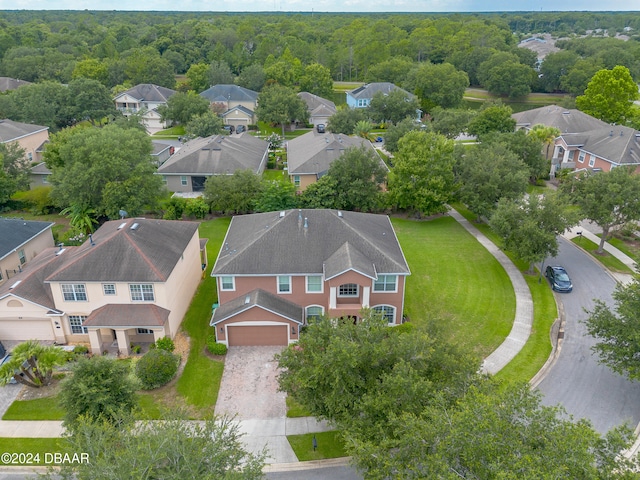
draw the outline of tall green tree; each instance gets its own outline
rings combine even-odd
[[[97,80],[81,77],[73,80],[67,85],[66,101],[61,113],[67,124],[71,125],[83,121],[88,121],[94,126],[114,117],[121,115],[116,109],[110,92],[104,85]]]
[[[105,215],[111,218],[118,218],[119,209],[124,209],[131,215],[140,215],[146,206],[153,206],[160,196],[162,185],[160,177],[154,174],[156,168],[151,158],[151,141],[146,133],[135,128],[123,128],[113,123],[102,128],[87,128],[77,127],[65,130],[51,137],[51,141],[45,148],[44,159],[52,173],[50,181],[53,187],[51,197],[58,206],[82,205],[95,210],[97,216]]]
[[[258,64],[251,64],[243,69],[237,79],[238,85],[251,90],[258,91],[262,90],[266,81],[266,75],[262,66]]]
[[[346,106],[343,106],[336,111],[328,120],[327,129],[333,133],[339,133],[347,135],[352,135],[355,131],[355,125],[360,121],[364,121],[368,120],[367,110],[362,108],[350,108]]]
[[[285,178],[281,181],[271,181],[267,180],[263,182],[262,194],[256,199],[255,208],[256,212],[267,212],[291,209],[297,206],[296,189],[294,184]]]
[[[534,135],[527,135],[525,131],[522,129],[515,132],[502,133],[496,132],[489,133],[483,136],[483,142],[490,143],[501,143],[509,150],[516,154],[518,158],[526,164],[529,170],[529,177],[531,182],[535,183],[537,179],[548,174],[550,169],[550,163],[542,154],[542,142]]]
[[[576,97],[576,107],[586,113],[609,123],[624,123],[629,115],[634,101],[639,98],[638,87],[627,68],[623,66],[617,66],[610,70],[603,69],[597,72],[590,81],[583,95]]]
[[[471,135],[477,136],[480,140],[485,135],[491,132],[501,132],[505,133],[514,131],[517,122],[511,116],[513,112],[508,105],[496,104],[486,104],[471,120],[466,131]]]
[[[282,131],[282,136],[284,137],[285,124],[290,123],[297,120],[306,123],[308,119],[308,112],[307,107],[303,100],[298,97],[293,89],[278,84],[275,84],[265,87],[258,97],[258,105],[256,109],[256,114],[260,121],[281,125]]]
[[[191,479],[196,480],[220,479],[255,480],[264,478],[263,471],[265,452],[251,453],[246,450],[238,424],[226,418],[216,418],[198,422],[188,422],[187,416],[173,413],[166,420],[149,422],[136,427],[132,421],[121,420],[114,425],[107,422],[94,422],[84,418],[80,419],[76,431],[66,436],[65,440],[69,443],[71,451],[86,453],[91,461],[84,463],[65,463],[53,478],[92,480],[98,478],[117,478],[123,480],[161,478],[167,480]]]
[[[256,201],[260,198],[263,186],[260,176],[255,174],[249,170],[239,170],[230,175],[215,175],[208,178],[205,183],[204,197],[206,202],[210,205],[211,210],[215,212],[220,212],[226,215],[233,214],[240,214],[253,213]]]
[[[318,63],[314,63],[304,67],[303,73],[299,81],[299,85],[300,91],[304,91],[326,98],[330,98],[333,92],[333,81],[330,69]]]
[[[440,107],[445,109],[458,107],[462,101],[465,90],[469,85],[469,76],[464,72],[456,69],[452,64],[448,63],[436,64],[426,63],[417,67],[408,73],[406,84],[420,99],[420,106],[424,112],[431,112],[434,107]]]
[[[389,191],[390,201],[398,208],[420,214],[427,215],[445,212],[454,190],[454,174],[453,169],[455,162],[453,141],[441,135],[431,132],[424,132],[412,131],[400,139],[398,151],[394,158],[394,167],[389,177]]]
[[[529,264],[529,269],[527,273],[533,274],[535,269],[535,263],[543,262],[545,258],[556,255],[558,251],[558,236],[568,228],[578,223],[578,219],[574,211],[567,207],[564,201],[559,200],[557,196],[552,194],[547,194],[542,199],[536,195],[530,195],[526,198],[512,200],[504,199],[500,200],[490,219],[490,226],[502,239],[504,248],[515,253],[522,260]]]
[[[638,356],[638,333],[640,326],[640,278],[636,275],[631,283],[617,285],[613,295],[615,305],[613,309],[599,299],[595,299],[595,307],[589,311],[585,323],[589,334],[596,338],[596,343],[591,349],[599,355],[601,362],[620,374],[628,376],[632,380],[640,379],[640,360]]]
[[[419,131],[423,127],[412,118],[407,117],[407,118],[395,124],[388,126],[384,136],[384,149],[391,153],[396,153],[398,150],[399,140],[410,131]]]
[[[207,73],[208,84],[211,86],[222,84],[234,84],[234,76],[227,62],[218,60],[219,61],[214,61],[209,65]]]
[[[208,76],[209,66],[204,63],[199,63],[195,64],[192,64],[186,72],[186,76],[188,80],[189,89],[195,91],[196,93],[200,93],[207,89],[211,86]]]
[[[38,388],[49,385],[52,381],[54,368],[63,365],[67,360],[66,356],[63,350],[56,346],[46,346],[35,340],[30,340],[17,345],[11,352],[11,358],[0,367],[0,384],[5,385],[12,380],[14,380],[21,384],[34,388]]]
[[[597,252],[604,253],[604,244],[608,239],[613,230],[635,220],[640,220],[640,176],[634,175],[632,169],[619,167],[607,172],[602,172],[595,174],[583,174],[578,177],[571,177],[561,184],[562,191],[566,193],[573,204],[578,206],[582,215],[602,228],[602,233]]]
[[[417,118],[419,105],[415,98],[408,98],[406,93],[399,89],[395,89],[388,93],[376,92],[367,108],[369,115],[374,122],[388,122],[395,124],[408,117]]]
[[[194,115],[185,126],[185,131],[186,135],[193,138],[198,137],[207,137],[213,135],[224,133],[224,125],[222,119],[212,111],[208,110],[203,113]]]
[[[166,104],[158,107],[158,110],[163,120],[170,120],[178,124],[185,125],[196,115],[201,115],[209,111],[209,101],[205,98],[197,94],[193,90],[185,93],[178,92],[169,97]]]
[[[470,149],[457,159],[456,173],[460,187],[458,191],[459,198],[481,219],[490,217],[501,198],[516,199],[525,194],[529,173],[527,166],[512,152],[503,145],[499,144],[482,144]]]
[[[25,157],[25,152],[16,141],[12,143],[0,143],[0,205],[8,201],[15,192],[21,190],[27,190],[29,186],[29,165]]]
[[[445,136],[450,139],[454,139],[461,134],[467,131],[468,126],[475,113],[474,111],[467,109],[450,109],[436,108],[431,111],[431,126],[434,131]]]

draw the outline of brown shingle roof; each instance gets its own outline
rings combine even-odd
[[[260,308],[274,313],[285,318],[295,321],[302,325],[304,318],[304,308],[294,303],[260,289],[255,289],[230,301],[225,303],[216,309],[210,323],[212,326],[251,308]]]
[[[164,326],[168,320],[170,311],[156,305],[150,304],[130,305],[132,304],[107,304],[93,311],[83,323],[83,327],[106,327],[110,328],[115,327],[147,327]]]

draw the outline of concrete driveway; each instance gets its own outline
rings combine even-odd
[[[278,391],[277,372],[277,363],[274,359],[274,355],[282,351],[284,347],[268,346],[259,347],[230,347],[226,355],[224,371],[215,410],[215,414],[234,416],[239,420],[258,419],[284,419],[286,415],[285,393]]]

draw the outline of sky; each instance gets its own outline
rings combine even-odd
[[[359,13],[380,12],[482,12],[505,11],[601,11],[605,9],[609,11],[638,11],[640,4],[639,0],[617,0],[613,2],[602,2],[602,0],[576,0],[569,2],[558,2],[558,0],[327,0],[230,0],[223,1],[185,0],[7,0],[0,0],[0,10],[71,10],[176,11],[235,12],[355,12]]]

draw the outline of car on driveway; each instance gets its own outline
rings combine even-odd
[[[566,271],[562,266],[548,266],[545,271],[545,275],[549,281],[553,290],[559,292],[563,292],[567,293],[572,291],[573,286],[569,276]]]
[[[325,125],[323,124],[317,124],[316,127],[317,132],[320,133],[325,133]]]

